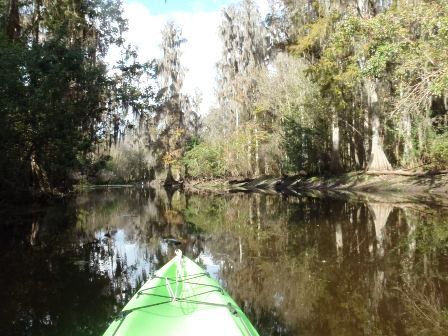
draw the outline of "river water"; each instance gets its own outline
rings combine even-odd
[[[93,190],[81,193],[71,201],[44,209],[18,209],[1,212],[0,263],[0,335],[101,335],[109,323],[151,273],[173,257],[175,248],[180,247],[186,255],[199,261],[226,289],[236,300],[262,335],[448,335],[448,207],[437,200],[419,200],[387,195],[319,194],[295,194],[289,195],[258,193],[200,194],[168,193],[163,190],[122,188]]]

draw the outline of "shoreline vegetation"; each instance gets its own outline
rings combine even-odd
[[[273,191],[277,192],[298,191],[346,191],[374,193],[411,193],[417,196],[421,194],[429,194],[441,197],[448,197],[448,171],[437,171],[433,170],[425,171],[412,171],[396,170],[383,172],[360,171],[347,173],[333,176],[315,176],[311,177],[299,175],[282,177],[264,176],[253,178],[245,178],[229,180],[224,179],[196,180],[187,180],[184,188],[188,191],[230,192],[241,191]]]
[[[430,196],[439,199],[448,197],[448,170],[397,170],[388,171],[356,171],[336,175],[318,176],[297,175],[283,176],[271,176],[267,175],[248,178],[244,177],[222,178],[188,178],[184,180],[175,181],[171,185],[167,185],[164,179],[158,178],[151,181],[128,181],[124,183],[93,183],[86,181],[74,185],[73,190],[63,193],[54,190],[34,196],[32,203],[46,203],[63,200],[82,191],[105,188],[164,188],[171,191],[182,190],[188,192],[201,193],[258,192],[268,192],[290,194],[299,194],[313,192],[338,192],[358,194],[363,193],[371,195],[393,195],[397,198],[409,198],[421,199]]]

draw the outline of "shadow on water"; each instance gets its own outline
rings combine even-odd
[[[263,335],[446,335],[448,330],[448,237],[447,208],[427,201],[423,202],[369,195],[348,195],[296,194],[292,195],[235,193],[226,195],[172,194],[161,190],[131,189],[94,190],[80,194],[75,201],[36,212],[7,213],[1,225],[0,246],[0,261],[4,271],[0,273],[0,335],[100,335],[131,296],[150,275],[173,256],[174,248],[179,247],[190,257],[199,259],[211,274],[217,278],[237,301]]]

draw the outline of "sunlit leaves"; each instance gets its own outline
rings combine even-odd
[[[370,55],[362,72],[364,76],[381,77],[382,74],[386,72],[387,68],[396,58],[399,51],[399,46],[395,43],[390,43],[389,42],[376,46],[376,48],[371,48]]]
[[[202,142],[186,152],[186,153],[182,160],[184,164],[188,167],[188,171],[189,175],[195,178],[203,177],[208,178],[216,178],[225,176],[225,164],[223,158],[224,154],[222,145],[218,143],[210,143]]]
[[[407,164],[418,158],[422,160],[425,156],[431,131],[431,118],[439,118],[441,111],[431,111],[434,97],[446,97],[448,86],[448,54],[447,25],[448,9],[444,1],[418,1],[412,4],[402,3],[363,16],[350,9],[350,4],[341,5],[336,11],[340,16],[331,13],[331,6],[326,8],[323,2],[317,1],[324,9],[330,7],[329,11],[318,11],[322,15],[312,16],[313,11],[310,7],[296,8],[301,4],[285,1],[290,10],[308,13],[305,22],[298,19],[294,22],[299,26],[296,44],[290,49],[311,62],[309,70],[310,78],[319,85],[322,100],[328,100],[335,109],[339,118],[344,121],[343,131],[348,135],[354,130],[344,126],[357,122],[352,116],[363,110],[368,100],[363,88],[364,82],[374,80],[380,85],[379,100],[383,118],[388,121],[388,128],[385,128],[385,146],[393,146],[399,141],[404,141],[404,153],[395,150],[394,155],[413,157],[412,160],[405,159],[400,162]],[[411,129],[406,128],[409,122]]]
[[[433,140],[431,144],[430,153],[434,166],[438,168],[442,168],[448,167],[448,129],[443,133],[436,136]]]

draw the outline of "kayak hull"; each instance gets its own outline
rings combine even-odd
[[[137,336],[144,335],[230,335],[245,335],[252,336],[259,335],[247,317],[232,298],[226,293],[217,281],[209,276],[201,267],[185,256],[176,256],[155,273],[153,277],[144,284],[123,309],[121,313],[111,324],[103,336],[133,335]]]

